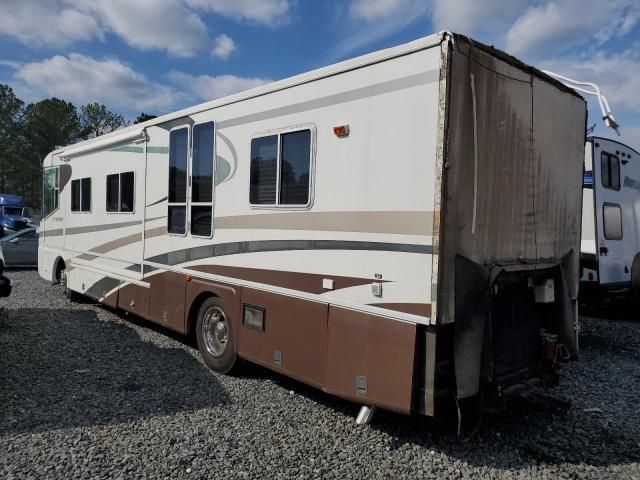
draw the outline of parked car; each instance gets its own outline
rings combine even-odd
[[[34,220],[34,213],[33,208],[29,206],[26,200],[20,196],[0,193],[0,237],[7,236],[31,225]]]
[[[4,267],[37,267],[38,259],[38,233],[34,227],[29,227],[20,231],[4,237],[0,238],[0,260],[1,264],[0,273]]]

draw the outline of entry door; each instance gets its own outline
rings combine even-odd
[[[640,179],[635,180],[637,167],[640,158],[631,159],[633,150],[619,143],[599,138],[593,138],[593,178],[595,197],[595,214],[597,230],[597,249],[599,277],[600,284],[614,285],[629,282],[631,265],[639,243],[637,209],[640,205],[640,190],[632,187],[640,185]]]
[[[186,125],[172,129],[170,133],[169,167],[168,204],[168,234],[183,237],[211,238],[213,234],[214,173],[215,153],[215,130],[213,122],[205,122],[190,126]]]

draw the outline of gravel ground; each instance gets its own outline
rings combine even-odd
[[[554,410],[547,406],[516,402],[500,415],[486,416],[479,432],[469,439],[458,438],[450,415],[438,421],[378,411],[371,426],[357,427],[354,421],[358,407],[257,367],[249,367],[242,378],[220,376],[205,369],[192,345],[186,340],[150,324],[90,303],[69,304],[58,287],[49,286],[32,271],[9,271],[15,290],[10,298],[0,300],[0,396],[0,478],[190,478],[321,478],[325,479],[476,478],[518,479],[523,478],[624,478],[640,480],[640,321],[582,318],[581,361],[564,366],[561,384],[555,393],[573,404],[569,410]]]

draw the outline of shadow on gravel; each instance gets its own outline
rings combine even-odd
[[[566,411],[541,404],[533,404],[524,400],[514,400],[508,404],[506,410],[498,414],[483,414],[480,427],[475,435],[468,436],[476,423],[469,420],[466,431],[457,436],[457,416],[455,408],[443,406],[436,418],[402,415],[383,410],[377,411],[369,428],[356,426],[355,421],[360,405],[340,399],[259,366],[247,365],[242,376],[265,380],[269,380],[314,402],[353,418],[353,429],[363,429],[370,428],[391,437],[390,452],[409,446],[417,446],[424,449],[425,454],[441,454],[474,467],[488,467],[500,470],[528,470],[539,465],[575,465],[582,464],[596,467],[637,463],[640,459],[640,440],[634,435],[640,423],[640,417],[634,415],[622,429],[613,430],[605,425],[600,415],[586,412],[574,407]],[[487,445],[491,446],[491,455],[487,457]]]
[[[99,320],[94,311],[87,309],[31,309],[7,310],[0,318],[0,433],[34,432],[73,427],[125,422],[227,404],[230,399],[215,377],[184,350],[176,348],[162,348],[142,340],[134,330],[125,326]]]

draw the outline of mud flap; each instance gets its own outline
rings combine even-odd
[[[490,288],[492,275],[489,268],[478,264],[462,256],[457,256],[455,263],[455,319],[454,362],[457,397],[461,399],[470,397],[479,393],[482,361],[482,350],[484,338]]]

